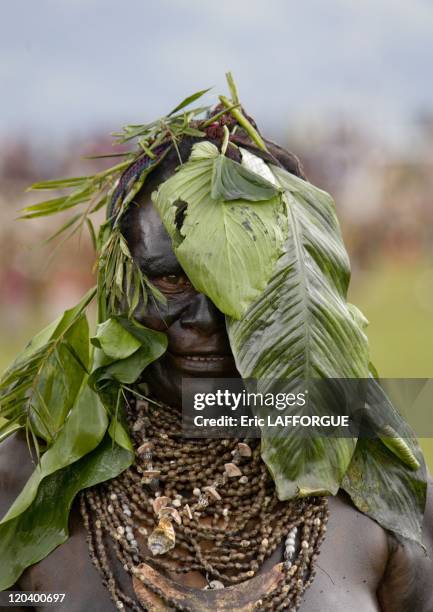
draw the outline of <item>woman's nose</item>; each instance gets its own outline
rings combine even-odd
[[[224,326],[225,322],[224,316],[206,296],[202,294],[198,294],[187,308],[182,314],[180,321],[181,326],[185,328],[193,328],[198,330],[205,335],[210,335],[214,333]]]

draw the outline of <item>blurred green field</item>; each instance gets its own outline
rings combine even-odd
[[[372,360],[381,376],[400,378],[433,377],[433,264],[427,262],[412,264],[397,262],[381,261],[375,269],[356,276],[348,298],[362,310],[369,320],[368,333]]]
[[[406,262],[383,259],[372,270],[354,273],[349,299],[362,310],[370,322],[368,329],[372,360],[381,376],[392,378],[416,378],[433,377],[433,262],[428,261]],[[4,369],[33,334],[50,321],[45,320],[43,314],[39,311],[18,330],[2,329],[2,350],[0,354],[0,370]],[[433,470],[433,439],[423,439],[421,442],[431,470]]]
[[[433,261],[409,262],[383,260],[372,270],[354,275],[354,281],[348,298],[360,308],[369,320],[368,333],[372,361],[382,378],[433,378]],[[431,471],[433,471],[433,439],[425,438],[420,441]]]

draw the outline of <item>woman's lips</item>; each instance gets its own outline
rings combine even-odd
[[[206,376],[211,376],[216,374],[231,373],[235,372],[235,363],[232,355],[204,354],[178,355],[180,354],[166,353],[176,368],[186,374]]]

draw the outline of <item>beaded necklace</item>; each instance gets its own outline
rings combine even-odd
[[[156,571],[166,576],[199,571],[206,580],[205,589],[219,590],[243,584],[256,576],[264,562],[284,542],[284,563],[280,564],[282,575],[270,592],[264,592],[247,610],[299,610],[302,596],[314,578],[314,564],[326,531],[328,510],[326,497],[279,502],[273,481],[261,458],[259,440],[186,440],[181,437],[181,416],[179,410],[151,401],[132,401],[128,409],[128,423],[136,454],[136,463],[115,479],[86,490],[80,497],[80,508],[87,534],[90,556],[118,609],[127,608],[137,612],[149,609],[140,594],[143,590],[159,597],[168,610],[202,610],[166,591],[149,578],[149,571]],[[110,562],[110,551],[114,552],[126,572],[132,576],[137,599],[132,599],[121,589]]]

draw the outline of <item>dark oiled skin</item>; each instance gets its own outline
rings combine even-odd
[[[312,586],[306,592],[300,612],[433,612],[433,497],[431,486],[425,517],[424,538],[429,558],[420,547],[410,543],[401,546],[375,522],[356,510],[343,494],[329,500],[330,515],[327,534],[316,565],[317,574]],[[194,376],[236,376],[237,372],[232,361],[223,316],[207,298],[195,291],[181,269],[173,253],[170,241],[153,206],[143,198],[142,205],[133,208],[125,231],[132,254],[143,270],[167,297],[167,307],[160,308],[151,299],[146,307],[140,306],[134,315],[146,325],[166,332],[169,340],[168,354],[150,368],[146,375],[155,396],[172,405],[180,405],[181,376],[191,376],[179,357],[194,354],[227,356],[217,368],[214,362],[203,361]],[[16,585],[18,589],[66,593],[65,603],[49,608],[75,612],[100,612],[115,609],[90,558],[79,513],[74,505],[70,521],[70,539],[38,564],[26,570]],[[0,515],[4,514],[18,494],[33,469],[24,439],[20,434],[16,434],[0,446]],[[124,589],[131,591],[130,578],[119,565],[116,574]],[[281,560],[281,548],[264,565],[261,571],[265,571]]]

